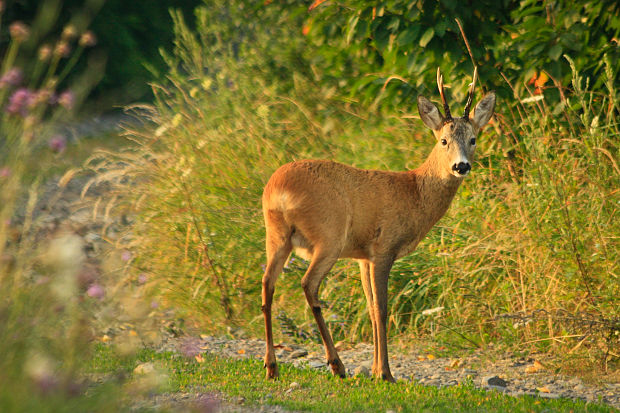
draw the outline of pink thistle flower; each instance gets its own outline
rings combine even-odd
[[[0,79],[0,87],[11,86],[17,86],[21,83],[23,79],[23,75],[21,69],[17,68],[12,68],[5,72],[5,73]]]
[[[68,110],[72,109],[75,102],[75,95],[72,91],[68,90],[66,90],[59,95],[58,98],[57,102],[63,107]]]
[[[11,175],[11,171],[10,168],[5,166],[5,167],[0,168],[0,178],[6,178],[10,176]]]
[[[124,250],[121,255],[121,259],[126,262],[130,260],[132,257],[132,255],[130,251]]]
[[[138,283],[141,284],[145,284],[147,282],[148,278],[147,274],[143,273],[140,273],[138,277]]]
[[[60,135],[54,135],[48,142],[48,146],[53,152],[60,153],[64,151],[67,145],[65,137]]]
[[[105,291],[103,287],[101,285],[97,284],[92,284],[88,289],[86,293],[89,297],[93,298],[102,299],[105,295]]]
[[[27,116],[27,110],[30,106],[34,98],[34,94],[29,89],[25,88],[20,88],[13,93],[9,99],[8,105],[6,109],[10,114],[17,114],[23,117]]]

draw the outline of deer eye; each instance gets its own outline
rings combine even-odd
[[[443,146],[447,145],[447,140],[445,139],[441,139],[441,143]]]
[[[474,138],[473,138],[470,140],[470,144],[473,145],[477,144],[476,143],[476,139]]]

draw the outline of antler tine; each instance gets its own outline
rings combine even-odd
[[[438,87],[442,101],[444,109],[446,120],[448,120],[452,119],[450,111],[448,104],[446,100],[443,81],[443,77],[440,71],[440,69],[438,66],[437,75],[437,81]]]
[[[467,100],[465,108],[463,117],[468,118],[469,116],[470,108],[473,101],[474,94],[475,84],[477,80],[477,66],[475,66],[474,69],[473,79],[469,89],[468,96],[468,100]]]

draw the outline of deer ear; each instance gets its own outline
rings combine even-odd
[[[423,96],[418,96],[418,110],[421,118],[425,125],[432,129],[432,130],[437,131],[441,129],[443,122],[443,118],[441,114],[435,105]]]
[[[496,94],[492,91],[485,95],[481,101],[477,104],[472,115],[470,115],[470,119],[476,128],[477,129],[481,129],[490,119],[494,112],[495,105],[496,101]]]

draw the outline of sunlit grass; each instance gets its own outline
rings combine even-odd
[[[140,371],[131,373],[137,367],[149,362],[157,366],[157,371],[167,377],[167,383],[159,390],[162,394],[179,392],[192,394],[197,401],[203,398],[218,399],[230,404],[243,400],[243,405],[279,405],[291,410],[331,412],[384,412],[389,410],[406,412],[441,411],[540,412],[544,411],[567,412],[599,412],[614,411],[610,407],[597,404],[586,404],[580,401],[543,399],[531,396],[509,397],[498,392],[475,389],[471,384],[440,388],[424,386],[402,381],[395,384],[380,382],[367,378],[352,378],[346,379],[334,378],[325,371],[295,368],[287,364],[281,365],[281,378],[275,381],[265,379],[261,359],[234,360],[218,357],[212,354],[204,354],[199,362],[171,353],[158,353],[148,350],[139,352],[135,357],[120,359],[107,347],[98,346],[96,362],[92,366],[93,372],[101,374],[118,374],[123,371],[128,377],[128,387],[134,380],[143,380],[145,375]],[[192,401],[186,407],[192,407]]]

